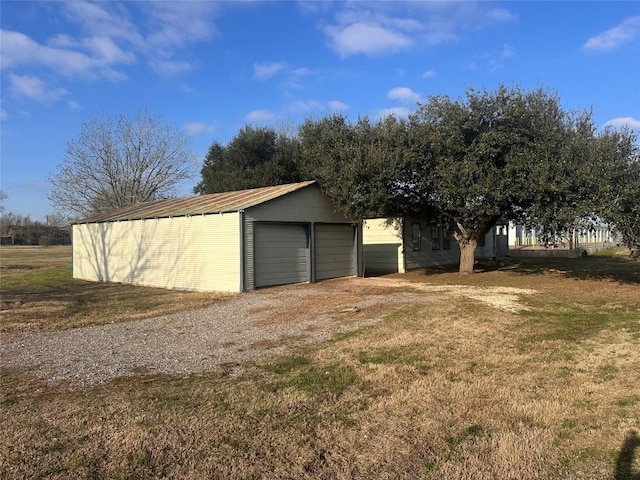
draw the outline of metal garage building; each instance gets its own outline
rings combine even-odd
[[[136,204],[81,220],[73,225],[73,277],[86,280],[124,283],[167,288],[206,291],[244,291],[261,287],[306,282],[359,274],[361,270],[361,226],[344,217],[320,190],[314,181],[270,187]]]

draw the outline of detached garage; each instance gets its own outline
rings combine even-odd
[[[338,212],[332,203],[320,190],[314,181],[270,187],[136,204],[81,220],[73,225],[73,277],[93,281],[117,282],[174,289],[239,292],[262,287],[314,281],[361,274],[361,227]]]

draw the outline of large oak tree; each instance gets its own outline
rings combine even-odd
[[[468,89],[465,99],[453,100],[445,96],[433,96],[405,121],[387,118],[372,125],[365,118],[352,125],[341,116],[331,116],[318,121],[308,120],[300,129],[302,164],[307,175],[319,180],[322,187],[347,214],[362,218],[367,216],[408,214],[427,219],[451,231],[460,248],[460,273],[473,273],[476,246],[480,239],[499,221],[511,220],[545,227],[545,231],[558,233],[569,228],[579,217],[605,211],[602,198],[608,178],[615,171],[614,162],[625,162],[625,151],[614,154],[621,145],[609,131],[598,135],[588,112],[574,113],[563,110],[557,95],[541,89],[529,91],[501,86],[495,91]]]
[[[473,273],[475,250],[481,238],[500,220],[534,220],[526,216],[544,198],[549,186],[558,186],[556,180],[565,177],[569,172],[560,152],[573,128],[572,118],[561,109],[558,97],[541,89],[530,92],[523,91],[518,88],[508,89],[502,86],[495,91],[477,91],[469,88],[465,99],[453,101],[446,96],[431,97],[411,118],[411,133],[414,155],[408,169],[416,180],[413,184],[414,194],[429,200],[437,223],[451,229],[460,249],[460,273]],[[542,171],[549,175],[543,178]]]

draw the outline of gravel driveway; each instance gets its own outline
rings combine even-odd
[[[66,380],[81,384],[101,383],[118,376],[129,375],[139,370],[180,375],[233,367],[243,362],[285,352],[295,346],[328,338],[336,332],[356,329],[380,321],[386,312],[410,300],[428,301],[428,295],[408,292],[398,284],[386,286],[376,279],[349,278],[304,285],[281,287],[255,291],[226,298],[207,308],[136,321],[59,331],[18,334],[4,338],[0,346],[0,359],[5,367],[32,367],[35,374],[51,382]]]

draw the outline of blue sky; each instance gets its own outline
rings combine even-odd
[[[139,108],[148,108],[192,136],[192,147],[197,159],[194,178],[180,186],[180,194],[189,195],[198,178],[199,165],[212,141],[227,142],[246,124],[294,129],[303,119],[340,111],[354,120],[361,114],[376,118],[391,112],[405,116],[431,95],[463,96],[467,87],[495,89],[500,83],[531,89],[541,86],[559,93],[564,109],[592,109],[597,125],[629,126],[640,133],[640,1],[541,2],[328,2],[24,2],[1,1],[1,188],[7,195],[6,210],[40,219],[54,210],[47,200],[47,177],[64,158],[67,142],[78,136],[81,124],[91,116],[106,114],[134,114]]]

